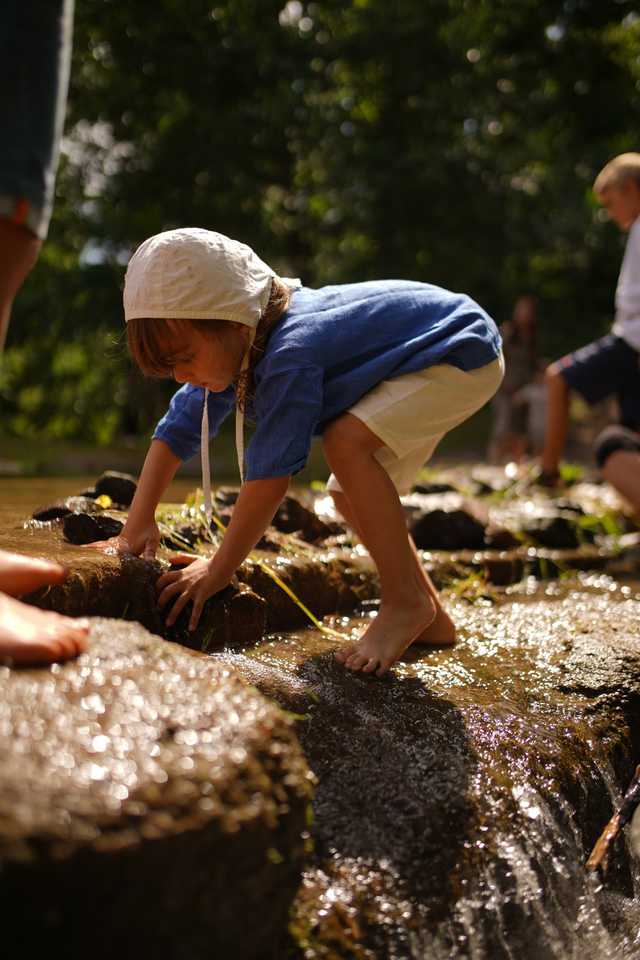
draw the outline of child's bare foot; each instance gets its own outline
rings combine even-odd
[[[350,645],[337,651],[335,657],[349,669],[369,673],[375,671],[378,676],[383,675],[392,664],[396,662],[405,650],[434,622],[435,612],[435,605],[429,594],[425,591],[408,604],[393,606],[382,606],[378,615],[356,644]]]
[[[47,663],[71,658],[86,649],[89,624],[85,619],[73,619],[29,606],[5,595],[18,596],[31,592],[45,585],[54,585],[63,582],[67,575],[65,568],[56,563],[41,559],[0,551],[0,662],[10,662],[22,664]]]
[[[18,554],[0,551],[0,591],[15,597],[31,592],[42,586],[58,584],[64,581],[67,575],[65,568],[56,563],[41,559]]]
[[[456,628],[454,622],[442,607],[439,602],[436,602],[436,615],[433,621],[420,635],[416,637],[413,643],[428,646],[453,646],[456,642]]]
[[[22,664],[49,663],[74,657],[86,649],[89,624],[86,619],[73,619],[48,611],[44,611],[20,602],[0,593],[0,662]]]

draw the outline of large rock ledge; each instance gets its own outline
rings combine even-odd
[[[615,843],[607,877],[589,876],[583,864],[632,774],[640,746],[640,600],[604,577],[590,579],[495,600],[447,601],[460,632],[459,645],[447,650],[416,648],[382,680],[345,671],[331,656],[338,641],[308,630],[293,643],[285,638],[272,638],[248,653],[214,654],[283,706],[302,715],[297,731],[310,766],[318,780],[314,802],[313,849],[294,908],[294,925],[304,960],[346,957],[361,960],[566,960],[630,960],[637,957],[640,868],[623,834]]]
[[[315,630],[277,633],[307,623],[304,613],[266,573],[266,563],[317,616],[353,611],[377,593],[372,564],[339,533],[308,524],[307,543],[292,535],[301,522],[293,501],[261,543],[260,561],[243,565],[234,584],[207,604],[199,632],[189,635],[184,618],[169,632],[156,603],[155,581],[167,563],[105,556],[64,542],[59,521],[36,522],[20,532],[19,548],[65,561],[72,572],[64,585],[29,598],[61,612],[137,620],[159,635],[215,654],[206,659],[150,636],[130,622],[95,621],[90,654],[61,667],[0,673],[6,692],[0,712],[0,768],[10,772],[0,784],[4,935],[28,956],[63,943],[66,953],[198,959],[347,960],[636,960],[640,922],[640,867],[622,834],[613,846],[605,878],[585,874],[585,858],[629,780],[640,748],[640,592],[600,572],[537,584],[530,574],[548,578],[584,565],[637,575],[637,554],[615,555],[639,539],[618,517],[615,537],[605,513],[572,503],[554,504],[562,518],[539,516],[540,496],[492,499],[480,532],[449,503],[468,540],[449,551],[437,549],[431,522],[422,524],[424,559],[438,584],[455,584],[442,596],[459,629],[459,644],[443,651],[417,646],[383,679],[347,672],[332,656],[340,638]],[[297,715],[295,729],[316,782],[311,848],[306,848],[304,812],[310,781],[288,719],[253,689]],[[425,491],[407,505],[444,523]],[[332,626],[349,634],[365,624],[337,616]],[[285,942],[289,905],[293,940]]]
[[[147,633],[141,626],[108,620],[93,621],[89,651],[74,662],[41,670],[0,669],[0,852],[3,940],[17,956],[32,957],[58,952],[70,957],[157,956],[190,960],[215,957],[252,958],[260,956],[265,944],[275,945],[285,930],[289,906],[299,884],[311,779],[288,717],[223,664],[186,652]]]

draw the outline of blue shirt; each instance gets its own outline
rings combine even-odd
[[[270,334],[264,354],[254,368],[255,394],[248,412],[257,424],[247,450],[245,480],[291,475],[305,467],[313,435],[321,434],[330,421],[351,407],[381,381],[445,363],[467,371],[492,363],[500,353],[500,335],[492,319],[470,297],[420,282],[389,280],[294,290],[289,307]],[[186,383],[173,397],[168,411],[158,424],[152,438],[163,440],[180,459],[187,460],[199,449],[203,390]],[[213,437],[236,402],[233,386],[209,396],[209,429]]]

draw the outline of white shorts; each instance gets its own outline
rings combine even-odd
[[[418,372],[383,381],[364,396],[347,412],[361,420],[384,444],[374,455],[388,473],[400,495],[410,492],[419,471],[430,458],[439,442],[445,434],[467,419],[492,398],[501,383],[504,373],[504,360],[501,354],[496,360],[480,368],[466,372],[448,364],[436,365]],[[332,473],[327,485],[328,490],[340,491],[341,487]]]

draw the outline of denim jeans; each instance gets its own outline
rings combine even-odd
[[[0,216],[25,225],[41,238],[46,236],[52,209],[59,148],[64,121],[70,66],[74,0],[3,0],[0,4],[0,178]]]

